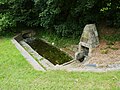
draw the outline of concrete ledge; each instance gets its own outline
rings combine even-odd
[[[43,66],[44,69],[48,70],[54,68],[54,66],[51,62],[40,55],[34,50],[30,47],[32,46],[29,46],[26,42],[22,41],[20,41],[20,44],[27,50],[29,54],[35,58],[39,63],[39,64]]]
[[[12,41],[13,43],[16,47],[21,53],[29,63],[33,66],[35,70],[44,71],[46,70],[41,66],[40,65],[27,51],[13,38]]]

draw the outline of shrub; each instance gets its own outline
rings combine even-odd
[[[119,7],[120,0],[102,0],[104,1],[98,0],[1,0],[0,3],[0,29],[1,31],[6,29],[6,28],[15,26],[17,22],[17,25],[22,24],[29,27],[42,27],[46,29],[47,30],[51,30],[55,32],[60,36],[75,36],[80,35],[80,34],[82,31],[84,26],[87,24],[95,23],[96,24],[104,20],[104,22],[113,27],[120,27],[120,5]]]
[[[0,14],[0,32],[4,32],[6,29],[16,26],[16,22],[14,20],[12,15],[9,14],[11,13],[7,13],[5,14]]]

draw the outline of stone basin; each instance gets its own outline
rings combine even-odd
[[[58,70],[58,67],[64,66],[71,63],[73,60],[73,58],[65,53],[65,52],[62,51],[56,47],[53,46],[48,43],[45,42],[45,41],[38,39],[33,38],[29,38],[29,37],[25,39],[25,38],[22,37],[22,34],[18,34],[18,35],[14,37],[12,41],[20,51],[22,54],[31,65],[37,70],[41,70],[43,71],[48,70],[52,70],[57,68]]]

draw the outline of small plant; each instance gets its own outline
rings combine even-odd
[[[100,52],[102,54],[108,54],[108,49],[101,49]]]
[[[116,43],[112,41],[107,41],[107,45],[114,45]]]
[[[102,37],[103,39],[107,41],[107,45],[114,45],[116,41],[120,41],[120,33],[116,33],[118,34],[108,35],[106,35]]]
[[[104,49],[108,49],[117,50],[120,48],[118,48],[113,45],[109,45]]]
[[[40,58],[40,61],[44,60],[44,58]]]
[[[112,45],[113,46],[109,46],[110,49],[114,50],[118,50],[119,48],[116,47]]]

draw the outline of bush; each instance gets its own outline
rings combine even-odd
[[[104,20],[107,24],[113,27],[120,27],[120,9],[119,5],[120,1],[118,0],[102,0],[104,1],[98,0],[4,0],[0,1],[0,31],[4,31],[6,28],[16,26],[14,25],[24,24],[24,26],[33,27],[42,27],[46,29],[47,30],[51,30],[58,34],[59,36],[63,36],[68,37],[80,35],[80,34],[82,31],[84,26],[87,24],[95,23],[96,24]]]
[[[62,24],[53,26],[55,27],[55,31],[57,34],[58,35],[62,37],[75,37],[80,36],[80,35],[82,32],[82,30],[80,26],[76,23],[71,22],[67,22]]]
[[[114,24],[116,27],[120,28],[120,12],[117,12],[114,20]]]
[[[9,14],[11,13],[7,13],[5,14],[0,14],[0,32],[4,32],[6,29],[16,26],[16,22],[14,20],[12,15]]]

